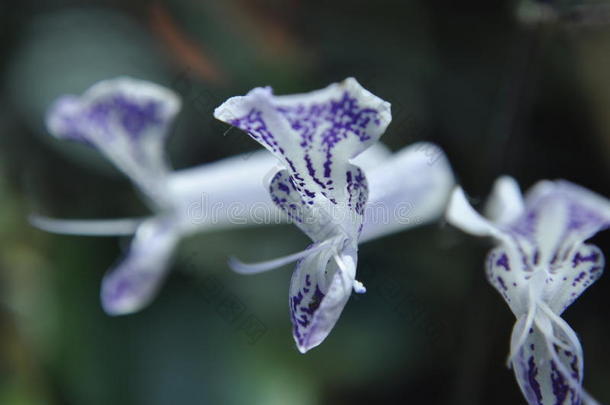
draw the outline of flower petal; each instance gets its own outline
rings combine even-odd
[[[337,321],[355,286],[356,254],[354,248],[346,249],[338,257],[336,247],[329,249],[325,249],[307,256],[298,262],[291,281],[289,302],[294,339],[300,352],[304,353],[321,343],[328,335]]]
[[[147,220],[139,227],[126,257],[103,278],[101,296],[103,308],[109,315],[121,315],[136,312],[148,304],[154,297],[160,284],[165,277],[174,248],[180,237],[180,233],[171,218],[163,218],[159,217]]]
[[[522,255],[510,245],[501,245],[490,251],[487,257],[486,264],[486,272],[488,280],[502,296],[510,307],[514,314],[518,317],[527,312],[531,301],[528,291],[532,272],[527,268]]]
[[[509,176],[502,176],[496,180],[494,187],[490,196],[486,203],[484,215],[493,222],[497,224],[507,224],[517,219],[522,213],[524,209],[524,204],[523,197],[518,184],[515,179]]]
[[[229,228],[237,226],[278,224],[286,222],[285,214],[278,209],[269,197],[268,182],[278,165],[277,159],[264,149],[256,152],[234,156],[195,167],[172,172],[168,178],[168,185],[178,219],[187,233]]]
[[[512,363],[516,378],[524,396],[530,405],[569,405],[580,404],[582,399],[589,397],[582,389],[582,350],[578,341],[573,343],[569,337],[555,326],[552,321],[542,314],[538,314],[535,325],[530,330],[524,343]],[[513,337],[520,332],[519,324],[524,322],[522,318],[515,326]],[[569,333],[573,334],[573,330],[569,329]]]
[[[293,222],[314,241],[321,241],[326,239],[334,234],[335,226],[328,210],[313,208],[314,201],[305,201],[299,192],[293,178],[288,170],[279,170],[272,179],[269,188],[271,198],[278,207],[287,214],[288,218]],[[320,205],[326,202],[321,200]]]
[[[360,241],[364,242],[408,228],[426,223],[438,219],[446,207],[451,190],[454,185],[454,177],[446,157],[438,146],[428,143],[418,143],[404,148],[388,158],[381,164],[366,171],[370,190],[370,195],[365,208],[364,224]]]
[[[568,256],[573,249],[596,233],[610,226],[610,201],[586,189],[566,181],[542,181],[533,187],[528,193],[525,200],[526,209],[520,217],[511,225],[511,231],[523,238],[528,240],[537,247],[537,262],[554,264],[559,260]]]
[[[511,244],[509,235],[489,220],[484,217],[475,210],[468,201],[462,188],[458,186],[454,190],[451,195],[446,212],[446,218],[448,222],[468,233],[478,236],[492,236],[499,240]]]
[[[392,158],[393,154],[389,148],[380,142],[377,142],[351,160],[352,164],[360,167],[366,174],[369,170],[373,170],[380,166],[388,160]]]
[[[555,314],[560,314],[570,305],[592,284],[602,275],[605,261],[603,254],[600,249],[595,246],[588,244],[582,244],[573,250],[568,260],[563,261],[563,264],[557,268],[552,270],[552,275],[549,279],[549,284],[552,284],[548,288],[554,292],[549,301],[549,306]]]
[[[180,107],[180,99],[170,90],[149,82],[123,77],[99,82],[86,91],[82,96],[62,96],[49,109],[46,120],[49,131],[58,138],[67,139],[83,142],[95,147],[124,172],[157,204],[165,205],[166,192],[163,184],[167,170],[163,148],[163,143],[169,126]]]
[[[320,197],[327,199],[341,210],[356,210],[356,204],[350,207],[353,198],[348,189],[350,182],[349,172],[354,170],[349,161],[374,143],[382,134],[391,120],[390,105],[361,87],[355,79],[347,79],[339,84],[333,84],[324,89],[305,94],[290,96],[274,96],[269,88],[256,88],[243,97],[233,97],[215,110],[215,117],[240,128],[278,157],[289,171],[295,187],[306,204],[321,203]],[[349,224],[341,224],[354,233],[360,225]]]

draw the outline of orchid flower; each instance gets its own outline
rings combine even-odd
[[[297,260],[289,291],[289,305],[294,337],[298,350],[303,353],[318,345],[324,340],[336,323],[353,290],[357,293],[366,292],[365,287],[356,278],[358,242],[365,222],[365,209],[369,194],[369,183],[363,169],[349,161],[377,142],[391,121],[390,104],[370,93],[352,78],[309,93],[276,97],[270,88],[255,88],[246,95],[231,98],[215,110],[215,117],[243,130],[277,157],[281,166],[270,181],[269,190],[272,199],[313,242],[304,251],[274,260],[255,264],[246,264],[234,259],[229,262],[236,272],[251,274],[269,270]],[[434,186],[434,191],[446,192],[453,182],[448,166],[441,165],[441,177],[445,183],[438,187]],[[372,238],[384,233],[373,219],[368,233]],[[386,173],[385,177],[399,185],[398,172]],[[379,176],[379,193],[383,194],[386,185]]]
[[[163,146],[170,126],[180,107],[179,97],[170,90],[152,83],[128,78],[104,80],[94,85],[81,96],[62,96],[55,102],[48,112],[47,125],[50,132],[58,138],[82,142],[95,148],[127,175],[145,196],[155,215],[147,219],[87,220],[57,220],[35,216],[31,218],[33,224],[43,229],[58,233],[100,235],[135,235],[128,253],[122,261],[104,277],[101,294],[103,306],[106,312],[113,315],[130,313],[139,310],[151,300],[165,275],[173,250],[181,237],[204,228],[226,227],[234,223],[247,222],[250,218],[228,218],[228,207],[222,206],[212,215],[193,217],[192,207],[205,194],[207,204],[214,205],[228,200],[246,207],[259,196],[264,196],[264,190],[259,181],[250,179],[264,176],[273,163],[265,154],[256,153],[248,158],[248,173],[234,169],[243,167],[244,157],[235,157],[203,167],[172,172],[167,164]],[[232,182],[240,182],[240,192],[226,185]]]
[[[496,183],[486,209],[487,219],[477,213],[468,202],[461,188],[457,188],[452,194],[447,211],[447,218],[449,222],[467,232],[479,236],[492,236],[499,244],[489,253],[486,263],[487,279],[502,295],[517,319],[512,334],[508,362],[512,367],[521,390],[530,405],[597,404],[582,388],[583,372],[583,351],[576,334],[560,315],[581,293],[601,276],[604,264],[603,254],[597,247],[583,242],[610,225],[610,201],[586,189],[563,180],[538,182],[523,198],[515,180],[509,177],[501,177]]]
[[[173,172],[167,164],[163,146],[170,126],[180,107],[180,99],[172,91],[152,83],[128,78],[104,80],[94,85],[81,96],[62,96],[50,108],[47,118],[47,126],[50,132],[58,138],[82,142],[95,148],[127,175],[145,196],[154,215],[149,218],[129,218],[106,220],[81,220],[57,219],[34,215],[30,219],[33,225],[47,231],[64,234],[91,235],[135,235],[127,255],[103,278],[101,295],[102,305],[106,312],[113,315],[128,314],[139,310],[151,301],[165,276],[176,244],[182,237],[198,232],[271,222],[286,222],[285,214],[272,203],[262,181],[276,163],[276,159],[263,150]],[[391,154],[384,146],[378,145],[359,157],[359,163],[366,167],[377,165]],[[262,219],[256,212],[265,214]]]

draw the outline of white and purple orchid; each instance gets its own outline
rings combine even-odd
[[[266,204],[270,210],[275,209],[268,199],[260,180],[275,162],[268,154],[258,152],[247,156],[247,171],[242,170],[246,161],[243,155],[199,167],[172,172],[166,161],[164,142],[173,119],[180,109],[180,99],[172,91],[156,84],[124,77],[98,82],[81,96],[64,96],[58,99],[50,109],[47,118],[47,127],[52,134],[59,138],[82,142],[94,147],[126,174],[146,197],[155,215],[149,218],[106,220],[60,220],[37,216],[30,218],[33,224],[48,231],[67,234],[110,235],[135,235],[127,256],[103,279],[101,295],[103,307],[107,313],[115,315],[134,312],[146,305],[153,297],[165,275],[174,249],[181,237],[199,231],[253,223],[253,218],[246,208],[254,203]],[[231,185],[239,183],[239,189]]]
[[[391,121],[390,104],[370,93],[352,78],[309,93],[276,97],[270,88],[255,88],[246,95],[229,99],[214,111],[215,117],[243,130],[277,157],[281,165],[268,186],[273,200],[313,242],[306,250],[286,257],[257,264],[245,264],[233,259],[231,264],[235,271],[251,274],[272,269],[297,260],[290,286],[289,303],[294,338],[299,350],[303,353],[320,344],[327,336],[337,321],[353,290],[358,293],[365,293],[365,288],[356,278],[358,240],[362,236],[369,191],[369,183],[362,169],[350,161],[376,143]],[[445,161],[437,169],[443,184],[433,183],[429,186],[441,196],[434,199],[432,211],[440,212],[446,197],[442,195],[454,180],[447,165]],[[401,172],[386,167],[383,176],[392,180],[385,182],[386,188],[380,184],[381,194],[401,184],[397,177]],[[378,236],[391,232],[392,227],[385,223],[386,231],[380,230],[377,220],[370,220],[369,235]],[[388,205],[397,199],[387,198]],[[382,175],[377,180],[384,183]]]
[[[530,405],[553,405],[598,404],[582,387],[583,373],[583,351],[576,334],[560,315],[581,293],[601,276],[604,264],[603,255],[597,247],[583,242],[610,225],[610,201],[586,189],[563,180],[538,182],[523,198],[515,180],[509,177],[501,177],[496,183],[486,208],[486,218],[476,212],[469,203],[462,189],[458,188],[453,192],[447,211],[447,218],[449,222],[467,232],[479,236],[492,236],[499,245],[489,253],[486,263],[487,276],[490,282],[502,295],[517,319],[512,333],[509,360],[523,394]]]
[[[303,254],[264,264],[264,269],[304,257],[298,268],[311,269],[314,261],[327,260],[334,254],[345,269],[342,281],[350,279],[350,285],[362,290],[354,278],[356,240],[366,241],[437,219],[441,215],[454,183],[452,172],[442,151],[435,145],[420,143],[393,154],[380,143],[374,143],[378,135],[366,132],[368,119],[382,130],[389,121],[389,113],[377,122],[372,110],[359,115],[363,124],[360,146],[347,144],[332,150],[330,164],[322,161],[322,157],[311,149],[310,164],[329,168],[331,176],[345,169],[344,178],[322,192],[303,210],[281,210],[269,195],[266,182],[277,169],[277,157],[262,150],[246,156],[237,156],[183,170],[171,171],[166,161],[163,144],[172,120],[179,110],[179,99],[173,92],[155,84],[128,78],[118,78],[97,83],[81,96],[63,96],[53,105],[47,117],[48,128],[56,137],[83,142],[96,148],[127,175],[147,198],[153,214],[150,218],[133,218],[102,220],[57,219],[32,215],[31,222],[41,229],[57,233],[88,235],[135,235],[128,253],[103,279],[101,297],[106,313],[117,315],[138,311],[152,300],[167,272],[174,249],[180,239],[193,233],[240,226],[287,222],[292,214],[307,215],[302,225],[321,241]],[[293,186],[279,171],[271,181],[276,192],[271,196],[282,205],[290,204],[285,186]],[[330,103],[340,85],[335,85],[315,94]],[[346,149],[367,150],[353,159],[354,166],[345,163],[347,155],[353,153]],[[367,187],[362,170],[367,171],[371,190],[368,205],[364,206]],[[297,273],[305,283],[314,279],[302,270]],[[433,162],[422,150],[438,150]],[[319,284],[319,291],[327,295],[329,286]],[[359,88],[355,82],[349,81],[351,91]],[[349,132],[335,134],[338,142]],[[297,191],[288,190],[292,198],[297,198]],[[345,99],[347,106],[359,100]],[[299,279],[295,278],[292,288],[297,288]],[[319,254],[305,259],[309,252]],[[247,270],[262,270],[260,265]],[[298,155],[290,155],[298,164]],[[301,182],[312,180],[306,175]],[[361,99],[366,93],[356,93]],[[340,298],[347,300],[349,293]]]

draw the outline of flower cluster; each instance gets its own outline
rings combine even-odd
[[[152,300],[170,266],[173,251],[183,236],[193,233],[261,223],[251,207],[263,208],[273,217],[297,225],[313,242],[303,251],[269,261],[247,264],[233,258],[228,263],[238,273],[253,274],[296,262],[289,289],[289,309],[296,346],[303,353],[320,344],[330,333],[352,293],[364,293],[367,289],[356,278],[358,244],[437,219],[445,212],[448,222],[470,233],[494,238],[498,243],[486,260],[487,277],[517,317],[511,340],[509,362],[524,395],[530,405],[597,403],[583,389],[583,351],[577,336],[560,314],[602,274],[604,260],[600,249],[584,242],[610,224],[610,201],[567,181],[541,181],[523,198],[515,180],[506,176],[498,179],[483,216],[474,211],[461,188],[454,189],[454,178],[446,157],[438,146],[421,142],[393,154],[378,141],[391,121],[390,104],[366,90],[353,77],[310,93],[276,96],[270,88],[255,88],[246,95],[230,98],[215,110],[214,117],[243,131],[264,148],[245,159],[237,156],[183,170],[170,170],[164,150],[164,141],[181,104],[177,95],[157,84],[122,77],[99,82],[80,96],[61,96],[48,112],[47,127],[55,137],[81,142],[94,147],[125,173],[146,198],[153,213],[149,218],[128,218],[105,220],[76,220],[31,216],[32,224],[51,232],[93,235],[134,235],[128,254],[106,275],[102,283],[102,305],[109,314],[126,314],[139,310]],[[438,150],[433,165],[421,150]],[[236,203],[245,208],[237,219],[232,213]],[[193,215],[195,205],[207,215]]]

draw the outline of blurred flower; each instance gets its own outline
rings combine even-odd
[[[355,79],[349,78],[344,81],[310,93],[275,97],[270,88],[256,88],[244,96],[229,99],[215,111],[216,118],[242,129],[276,156],[283,166],[270,181],[269,190],[273,200],[314,243],[302,252],[266,262],[254,264],[245,264],[234,259],[229,263],[237,272],[250,274],[269,270],[297,260],[297,265],[292,277],[289,300],[293,333],[298,349],[303,353],[320,344],[334,327],[353,290],[359,294],[366,291],[363,285],[355,279],[356,272],[358,243],[365,222],[369,223],[369,238],[377,237],[409,225],[409,220],[398,224],[395,217],[385,223],[371,213],[367,222],[365,214],[369,192],[369,183],[362,169],[349,161],[376,143],[391,121],[390,104],[362,88]],[[388,160],[388,167],[381,163],[376,171],[378,202],[387,204],[385,208],[408,202],[399,184],[405,173],[399,170],[406,167],[429,166],[417,151],[411,150]],[[437,175],[429,190],[435,193],[430,214],[439,213],[452,184],[452,175],[444,160],[436,170],[428,170],[429,180]]]
[[[138,311],[153,299],[167,271],[175,247],[181,238],[192,233],[240,226],[287,222],[284,214],[272,203],[263,184],[266,174],[276,166],[276,159],[264,151],[224,159],[216,162],[178,171],[170,171],[163,148],[168,129],[180,106],[179,98],[169,90],[153,83],[127,78],[117,78],[97,83],[81,96],[64,96],[58,99],[50,109],[47,118],[48,130],[57,137],[85,143],[96,148],[127,175],[145,196],[155,214],[149,218],[133,218],[102,220],[83,220],[57,219],[34,215],[30,219],[35,226],[54,233],[85,235],[135,235],[127,256],[103,279],[101,296],[104,309],[108,314],[117,315]],[[365,166],[375,166],[389,155],[389,151],[379,144],[358,160]]]
[[[469,233],[480,236],[492,236],[500,244],[489,253],[486,263],[488,279],[504,298],[517,318],[512,334],[509,359],[520,387],[529,404],[557,404],[598,403],[582,389],[583,369],[583,351],[575,332],[559,315],[589,286],[601,276],[604,263],[603,255],[597,247],[583,242],[610,225],[610,201],[590,191],[566,181],[543,181],[534,186],[524,199],[515,180],[509,177],[499,178],[486,208],[487,219],[478,214],[468,202],[462,189],[458,188],[453,192],[447,211],[447,218],[449,222]]]
[[[255,153],[247,157],[241,156],[187,170],[171,171],[165,160],[164,143],[170,125],[180,107],[180,101],[172,91],[152,83],[128,78],[117,78],[97,83],[81,96],[65,96],[58,99],[49,111],[47,121],[48,130],[57,137],[86,143],[96,148],[127,175],[145,195],[155,215],[147,219],[87,220],[60,220],[36,216],[31,218],[33,224],[43,229],[60,233],[102,235],[136,234],[127,255],[103,280],[101,295],[103,307],[107,313],[115,315],[137,311],[150,302],[164,277],[174,249],[180,238],[193,232],[254,222],[251,211],[243,210],[255,201],[267,206],[272,213],[275,208],[269,201],[260,180],[275,162],[267,153]],[[233,186],[238,183],[239,189]]]

